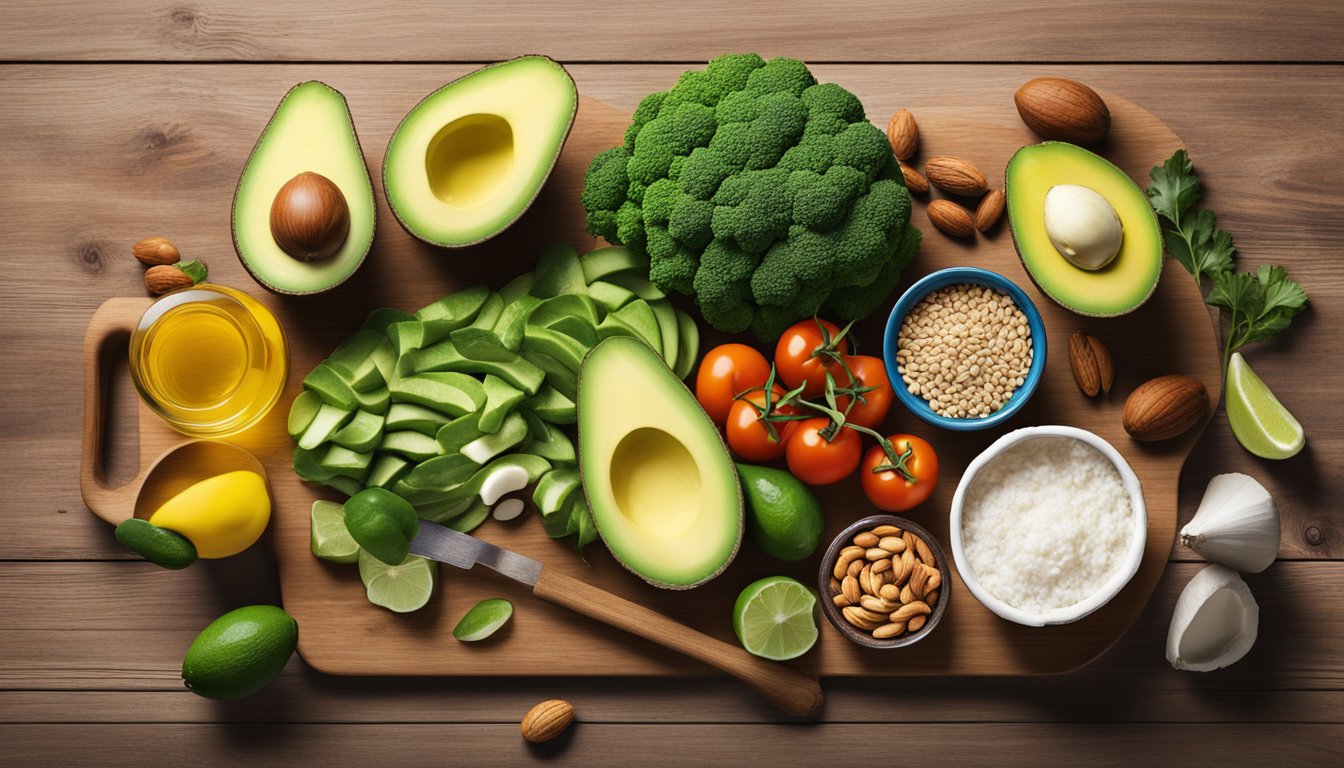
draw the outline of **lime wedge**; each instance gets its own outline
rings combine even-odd
[[[740,593],[733,610],[733,626],[738,639],[746,650],[755,655],[778,661],[796,658],[812,648],[818,637],[816,618],[816,597],[804,585],[788,577],[777,576],[764,578],[749,585]]]
[[[1232,432],[1245,449],[1261,458],[1281,460],[1296,455],[1305,446],[1305,434],[1300,424],[1277,399],[1239,353],[1233,353],[1228,364],[1225,407]]]
[[[345,527],[342,504],[330,501],[320,500],[314,502],[311,513],[310,524],[310,544],[313,554],[320,558],[343,563],[353,563],[358,559],[359,547]]]
[[[433,591],[436,563],[419,556],[408,555],[403,562],[395,566],[389,565],[361,549],[358,556],[360,576],[366,588],[369,601],[394,612],[403,613],[412,612],[421,608],[427,603]]]
[[[513,606],[509,601],[501,598],[494,598],[479,602],[464,615],[453,630],[453,636],[460,641],[471,642],[482,640],[490,636],[509,621],[513,613]]]

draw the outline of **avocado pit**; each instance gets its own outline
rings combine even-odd
[[[327,260],[338,253],[348,237],[350,226],[350,214],[347,202],[339,187],[326,177],[310,171],[305,171],[288,180],[276,194],[270,210],[270,230],[276,243],[289,257],[306,262]]]
[[[1118,215],[1106,198],[1089,187],[1073,184],[1061,184],[1052,187],[1046,195],[1043,207],[1044,226],[1048,237],[1060,254],[1073,265],[1083,270],[1098,270],[1109,264],[1120,251],[1123,241],[1123,228]]]

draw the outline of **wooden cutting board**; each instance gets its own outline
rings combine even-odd
[[[288,333],[292,366],[286,396],[262,424],[232,441],[253,451],[267,467],[275,512],[264,540],[278,564],[284,607],[300,622],[299,652],[310,665],[328,673],[358,675],[682,675],[710,672],[694,662],[532,598],[524,589],[488,571],[463,572],[441,565],[435,594],[426,609],[404,616],[368,604],[356,567],[320,561],[309,552],[308,514],[313,500],[339,496],[300,481],[288,466],[292,447],[283,423],[303,376],[378,305],[413,310],[447,293],[484,280],[496,287],[530,267],[541,244],[571,239],[582,251],[592,246],[579,201],[583,173],[594,154],[619,142],[629,117],[601,103],[582,98],[575,126],[551,179],[529,212],[501,237],[464,251],[441,251],[427,247],[374,250],[353,281],[317,297],[279,297],[240,280],[235,285],[261,298],[275,311]],[[932,499],[908,515],[931,530],[948,551],[948,510],[960,473],[974,456],[1005,431],[1038,424],[1068,424],[1095,431],[1122,452],[1142,481],[1150,520],[1143,564],[1130,584],[1104,608],[1072,625],[1026,628],[992,616],[955,577],[948,612],[934,634],[915,646],[895,651],[866,650],[849,643],[824,621],[816,649],[791,665],[817,675],[1020,675],[1073,671],[1103,653],[1137,618],[1165,568],[1176,526],[1180,469],[1203,427],[1157,446],[1136,443],[1120,427],[1124,397],[1136,386],[1156,374],[1181,373],[1199,378],[1216,399],[1222,385],[1214,327],[1194,282],[1170,259],[1153,299],[1128,317],[1104,320],[1078,317],[1054,305],[1032,286],[1017,257],[1005,221],[976,240],[954,241],[933,230],[923,211],[928,196],[917,199],[914,221],[925,233],[923,249],[890,302],[910,283],[933,270],[955,265],[975,265],[998,271],[1024,287],[1044,315],[1050,350],[1045,376],[1030,405],[998,429],[968,433],[939,432],[894,406],[885,431],[911,431],[932,440],[941,457],[942,477]],[[733,643],[731,609],[739,589],[759,577],[784,573],[813,585],[821,551],[799,564],[771,561],[745,541],[733,565],[708,585],[684,593],[654,589],[620,568],[599,541],[581,558],[565,543],[548,540],[534,514],[509,523],[487,521],[476,534]],[[1017,147],[1037,140],[1016,116],[1011,99],[968,105],[949,93],[946,109],[921,113],[921,160],[940,154],[960,155],[977,164],[1000,189],[1003,168]],[[110,522],[151,513],[158,501],[200,478],[231,467],[237,456],[204,446],[176,455],[155,471],[137,505],[127,493],[102,492],[93,478],[97,466],[84,466],[87,503]],[[1182,143],[1159,119],[1123,98],[1107,95],[1114,127],[1099,151],[1140,182]],[[1071,381],[1066,339],[1079,328],[1106,340],[1115,358],[1118,379],[1109,398],[1086,400]],[[110,364],[107,350],[126,343],[123,332],[149,303],[147,299],[112,299],[93,318],[86,345],[86,378]],[[489,597],[506,597],[517,608],[511,625],[487,642],[466,645],[451,638],[451,629],[470,605]],[[818,491],[826,512],[827,540],[846,524],[873,511],[854,478]],[[141,483],[157,457],[185,440],[140,405]],[[884,313],[856,327],[856,340],[865,351],[879,353]],[[89,421],[98,420],[99,387],[90,378]],[[379,194],[379,226],[396,227]],[[371,169],[381,167],[381,148],[365,147]],[[702,349],[721,339],[710,332]]]

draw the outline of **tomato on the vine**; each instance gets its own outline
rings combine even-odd
[[[864,457],[861,475],[861,485],[870,502],[884,511],[893,512],[907,511],[924,502],[936,487],[939,471],[938,458],[932,446],[924,439],[909,434],[898,434],[888,437],[900,465],[896,468],[878,469],[892,466],[893,462],[880,445],[873,446]]]
[[[874,429],[880,426],[887,416],[893,397],[892,387],[883,361],[877,357],[857,355],[845,357],[845,363],[853,377],[852,383],[847,383],[848,377],[836,379],[837,387],[873,388],[861,393],[846,415],[846,422]],[[850,400],[850,396],[842,396],[836,399],[840,411],[844,412]]]
[[[787,329],[777,343],[775,354],[775,365],[779,376],[790,390],[807,383],[802,395],[806,398],[814,398],[824,393],[826,374],[829,371],[839,386],[848,381],[840,361],[849,352],[848,340],[839,336],[841,329],[826,320],[808,319],[799,322]]]
[[[769,429],[761,414],[767,402],[763,388],[738,398],[732,405],[725,426],[725,436],[729,447],[741,458],[753,462],[766,462],[775,460],[784,455],[789,440],[800,421],[772,421]],[[797,408],[787,405],[779,409],[774,409],[774,404],[786,393],[776,385],[770,399],[772,411],[783,414],[791,415],[797,413]]]
[[[736,396],[749,389],[762,386],[770,376],[770,364],[760,352],[749,346],[738,343],[727,343],[711,349],[701,362],[696,379],[696,398],[715,424],[723,425],[728,418]]]
[[[839,428],[829,441],[824,435],[832,425],[831,418],[819,417],[797,422],[798,426],[786,446],[786,456],[789,470],[795,477],[810,485],[826,485],[836,483],[853,473],[859,464],[862,452],[861,436],[853,429]]]

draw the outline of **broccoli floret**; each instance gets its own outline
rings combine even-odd
[[[707,322],[729,332],[749,328],[767,340],[798,319],[828,308],[847,319],[873,311],[895,287],[900,270],[918,248],[919,233],[908,226],[911,201],[885,135],[867,120],[859,99],[836,84],[818,84],[802,61],[745,54],[717,57],[702,71],[685,72],[672,89],[645,97],[636,111],[623,146],[599,154],[587,173],[582,201],[588,213],[588,231],[649,257],[651,280],[664,290],[694,294]]]

